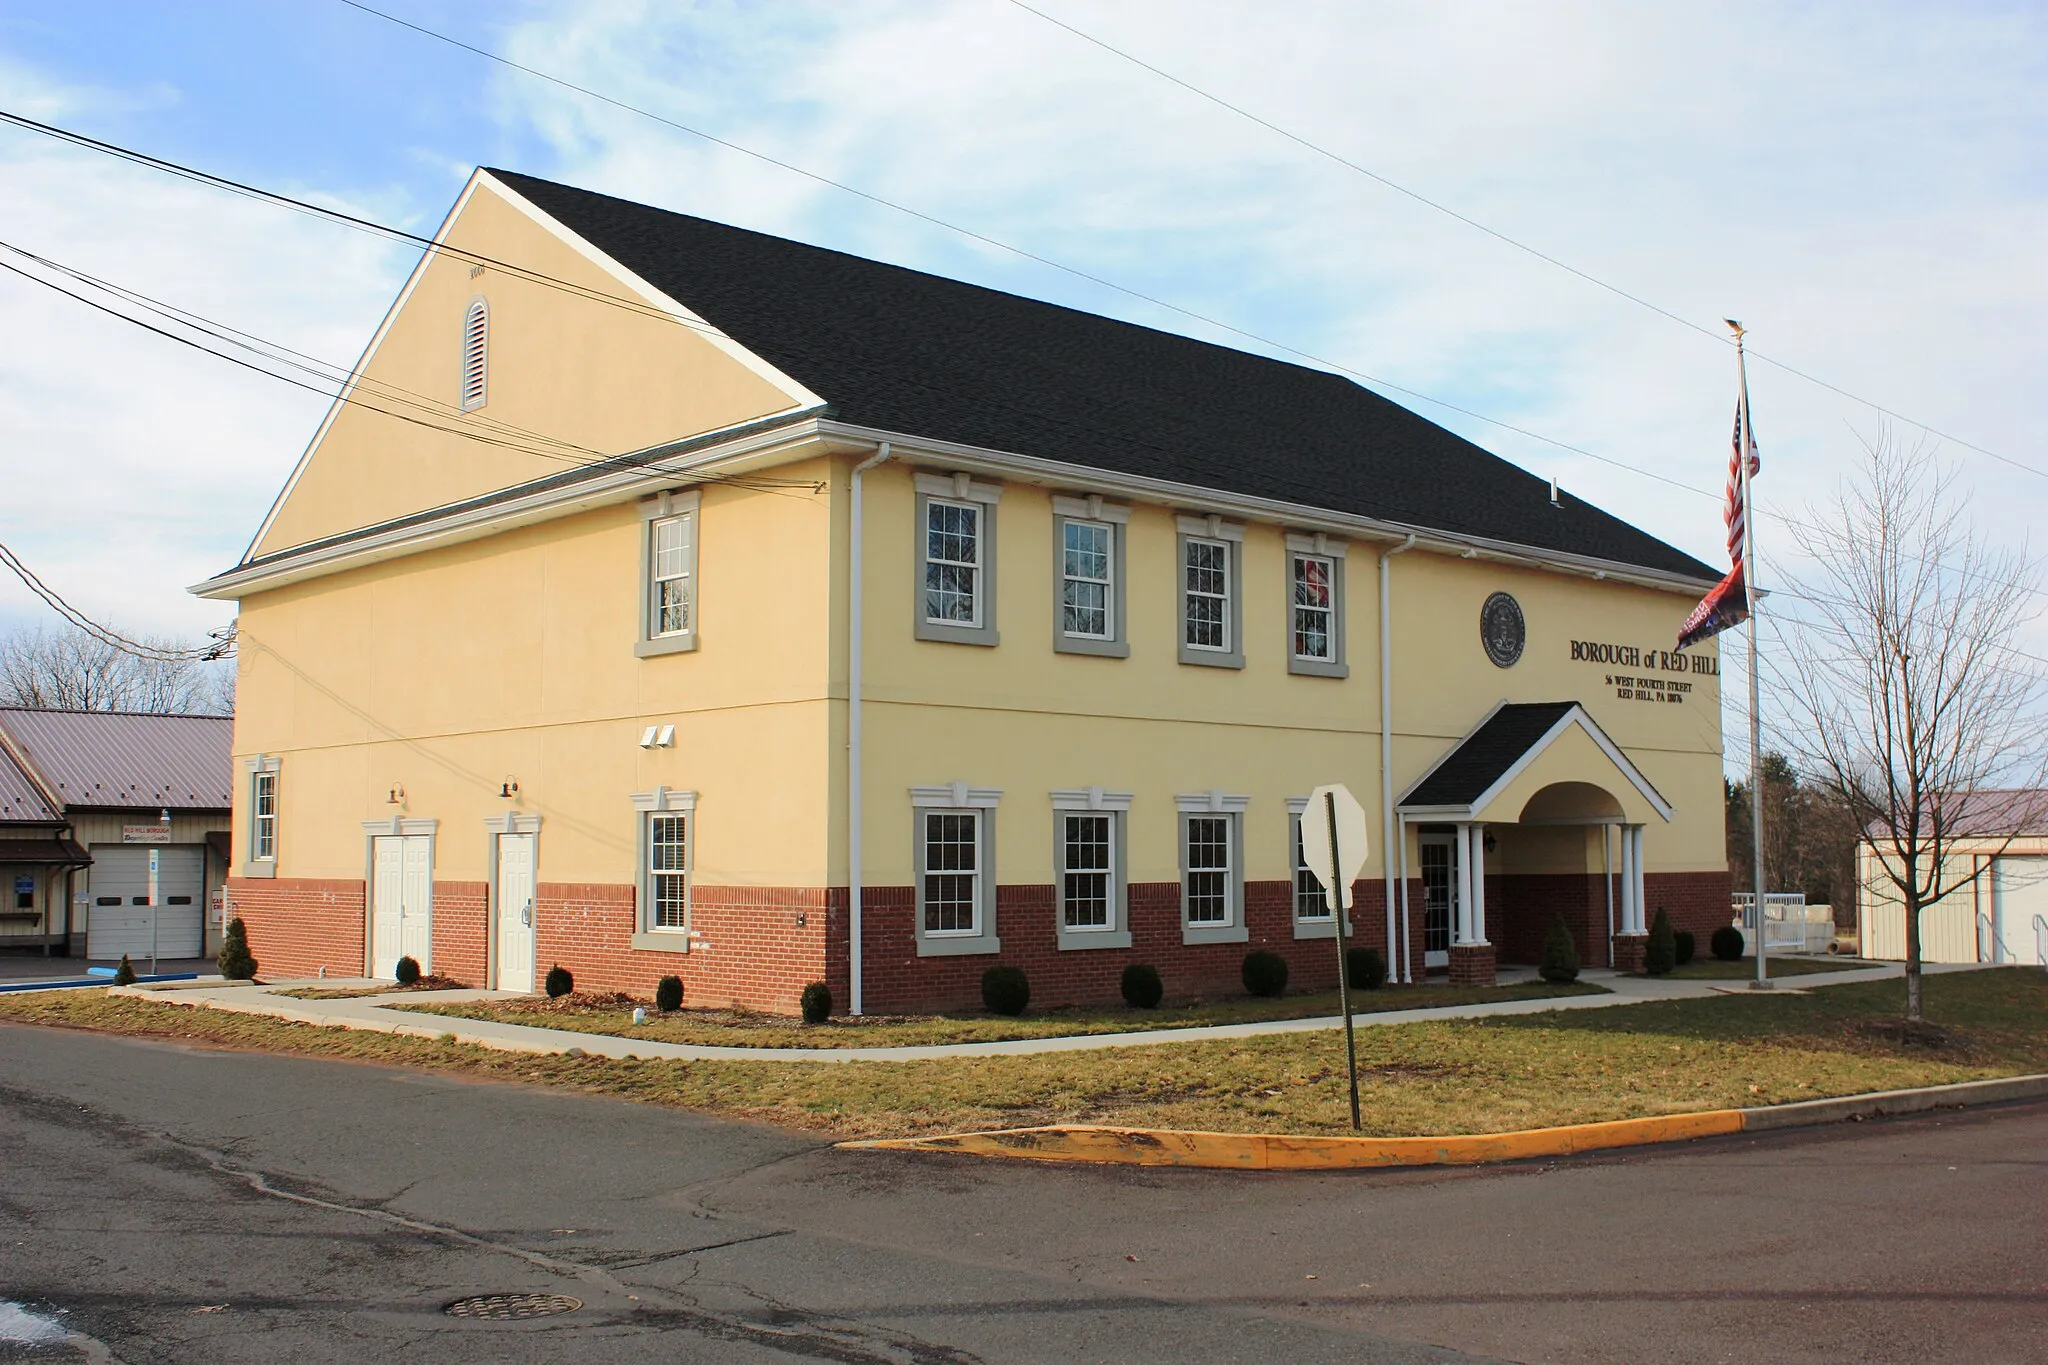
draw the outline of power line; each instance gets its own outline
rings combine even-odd
[[[0,543],[0,563],[14,573],[30,591],[69,623],[101,643],[120,651],[153,662],[209,662],[231,655],[236,633],[232,626],[212,634],[213,644],[195,647],[167,647],[135,640],[99,623],[71,604],[42,580],[5,543]]]
[[[1698,323],[1469,216],[1107,42],[1021,0],[1007,0],[1013,6],[1334,163],[1532,257],[1725,346],[1733,343],[1718,330]],[[1747,354],[1784,372],[1937,437],[2038,476],[2048,477],[2048,472],[1913,419],[1751,347]]]

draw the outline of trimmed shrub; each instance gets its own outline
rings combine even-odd
[[[569,995],[574,989],[574,980],[571,972],[558,964],[550,968],[545,978],[544,987],[546,995],[552,999]]]
[[[136,980],[136,974],[128,955],[124,954],[121,959],[113,979],[113,984],[119,986],[133,985]]]
[[[1579,976],[1581,965],[1574,939],[1563,917],[1556,916],[1546,938],[1544,957],[1538,973],[1544,981],[1560,984],[1575,981]]]
[[[401,956],[396,962],[394,970],[394,979],[399,986],[410,986],[418,982],[421,976],[421,968],[417,961],[410,956]]]
[[[1676,951],[1675,934],[1667,910],[1660,906],[1652,923],[1645,948],[1644,971],[1653,977],[1668,974],[1676,966]]]
[[[1677,931],[1674,937],[1676,966],[1684,966],[1693,961],[1696,955],[1696,936],[1690,931]]]
[[[1710,951],[1717,960],[1728,962],[1739,961],[1743,955],[1745,945],[1742,931],[1731,923],[1717,927],[1713,932],[1709,941]]]
[[[1262,997],[1279,997],[1284,993],[1289,977],[1289,965],[1284,957],[1267,950],[1254,950],[1246,955],[1242,965],[1241,976],[1244,987],[1249,994]]]
[[[655,991],[654,1000],[657,1009],[663,1012],[672,1012],[681,1009],[683,997],[683,984],[677,975],[665,975],[658,980]]]
[[[1009,1016],[1021,1015],[1028,1005],[1030,996],[1028,977],[1022,968],[1010,965],[997,965],[989,968],[983,975],[981,989],[984,1004],[993,1013]]]
[[[1350,947],[1346,953],[1346,972],[1351,988],[1370,991],[1379,989],[1385,984],[1387,977],[1387,967],[1379,949],[1371,946]]]
[[[1134,963],[1126,966],[1121,976],[1120,987],[1122,997],[1129,1006],[1142,1009],[1156,1008],[1163,996],[1163,984],[1158,970],[1151,965]]]
[[[808,1024],[823,1024],[830,1016],[834,1007],[834,1000],[828,984],[821,982],[813,982],[806,986],[800,996],[800,1009],[803,1020]]]
[[[254,980],[258,969],[258,962],[251,954],[247,944],[246,927],[239,916],[230,919],[224,931],[222,945],[216,963],[223,977],[229,980]]]

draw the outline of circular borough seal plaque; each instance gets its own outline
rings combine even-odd
[[[1506,592],[1495,592],[1485,602],[1481,610],[1480,631],[1483,646],[1488,657],[1498,668],[1512,667],[1522,655],[1526,637],[1526,628],[1523,613],[1516,599]]]

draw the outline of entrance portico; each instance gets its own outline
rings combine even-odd
[[[1672,807],[1576,702],[1501,704],[1411,787],[1397,805],[1404,834],[1414,828],[1422,872],[1424,964],[1445,969],[1451,984],[1491,984],[1498,960],[1541,961],[1543,939],[1558,916],[1574,934],[1582,961],[1604,962],[1626,971],[1640,968],[1646,935],[1644,834],[1647,823],[1671,821]]]

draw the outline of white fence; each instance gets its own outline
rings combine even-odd
[[[1806,905],[1804,893],[1765,893],[1763,940],[1767,952],[1813,954],[1827,954],[1834,940],[1835,930],[1831,905]],[[1753,893],[1736,893],[1733,897],[1733,922],[1744,930],[1746,938],[1753,938],[1756,932],[1755,897]]]

